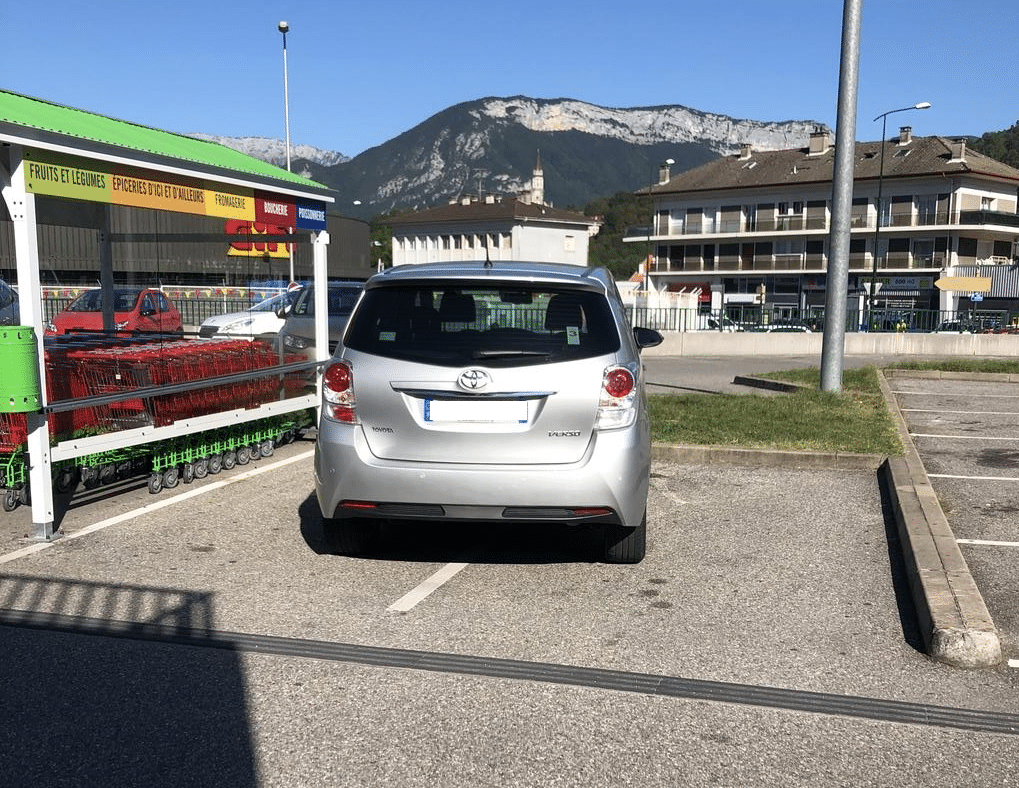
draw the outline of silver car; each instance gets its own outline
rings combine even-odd
[[[279,331],[278,343],[284,353],[299,354],[309,361],[315,358],[315,306],[314,285],[306,285],[297,292],[291,305],[278,309],[276,314],[285,320]],[[354,281],[328,282],[328,323],[330,354],[334,351],[353,308],[361,294],[365,283]]]
[[[557,522],[600,525],[605,532],[604,560],[616,563],[637,563],[645,556],[650,457],[650,430],[640,350],[663,341],[659,332],[629,326],[619,294],[608,271],[568,265],[509,262],[403,265],[371,277],[325,373],[315,462],[316,490],[327,538],[335,552],[355,555],[371,548],[383,519],[444,521]]]

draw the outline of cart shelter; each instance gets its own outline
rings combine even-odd
[[[229,441],[248,425],[278,423],[318,405],[318,368],[328,355],[326,208],[333,200],[325,186],[221,145],[0,91],[0,255],[5,241],[13,246],[21,319],[39,386],[35,401],[5,409],[23,411],[23,423],[8,414],[4,433],[16,452],[21,436],[36,539],[55,539],[53,482],[60,469],[104,462],[103,468],[126,464],[145,446],[158,447],[155,471],[197,442]],[[254,270],[271,256],[284,259],[298,252],[312,257],[317,342],[314,361],[285,356],[281,349],[254,342],[206,342],[191,334],[125,335],[114,323],[113,291],[127,284],[158,288],[158,261],[172,250],[175,259],[194,255],[196,265]],[[93,261],[97,285],[104,295],[103,332],[47,337],[47,310],[39,275],[59,253]],[[209,255],[211,241],[222,246],[222,255]]]

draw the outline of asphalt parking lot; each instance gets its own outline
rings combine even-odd
[[[1007,657],[1019,669],[1019,574],[1015,571],[1019,552],[1019,383],[996,380],[911,378],[897,376],[891,379],[892,390],[944,511],[997,628]]]
[[[254,464],[150,497],[141,478],[64,500],[63,539],[50,543],[28,542],[31,515],[25,507],[0,518],[0,690],[6,724],[0,739],[0,771],[19,784],[72,785],[592,785],[617,786],[1013,785],[1019,746],[1019,669],[959,670],[927,659],[916,629],[886,495],[873,472],[655,463],[649,505],[649,556],[637,567],[599,564],[597,535],[564,527],[543,530],[391,527],[378,554],[355,560],[326,554],[312,485],[310,441],[303,439]]]

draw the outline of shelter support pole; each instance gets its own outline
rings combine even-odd
[[[48,401],[43,338],[44,316],[42,309],[39,256],[35,195],[25,190],[25,170],[26,166],[21,145],[12,145],[8,148],[10,157],[10,172],[3,174],[2,191],[13,225],[17,268],[21,323],[34,328],[40,385],[40,410],[27,413],[28,438],[27,443],[29,489],[31,493],[31,507],[36,539],[48,541],[59,537],[54,528],[54,508],[48,421],[43,410]]]
[[[102,304],[103,330],[111,332],[115,330],[115,305],[113,295],[114,283],[110,219],[110,206],[102,203],[99,207],[100,224],[97,234],[100,270],[100,283],[103,294]]]
[[[316,360],[324,360],[329,358],[329,303],[327,257],[329,235],[327,231],[323,230],[312,234],[315,325],[315,338]],[[316,376],[317,380],[316,390],[317,394],[316,413],[321,408],[322,382],[322,369],[320,368]]]

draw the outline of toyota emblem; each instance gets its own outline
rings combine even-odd
[[[470,391],[476,391],[486,388],[491,381],[490,375],[485,371],[478,369],[467,369],[461,373],[458,379],[458,383],[461,388]]]

